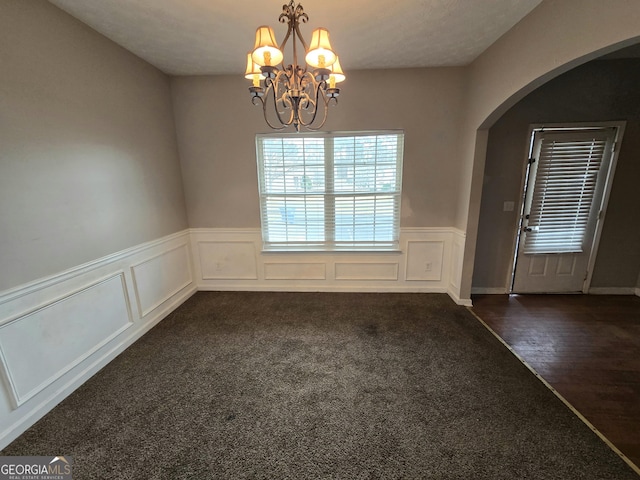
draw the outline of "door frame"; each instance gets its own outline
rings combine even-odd
[[[583,283],[582,294],[588,293],[590,287],[602,232],[607,210],[621,144],[626,126],[626,121],[597,121],[595,122],[579,122],[530,124],[528,130],[528,140],[524,157],[523,167],[521,176],[515,233],[511,251],[511,268],[507,275],[506,285],[508,294],[513,293],[513,288],[518,251],[524,215],[526,187],[528,182],[529,160],[533,150],[534,142],[533,135],[536,130],[567,130],[616,127],[616,134],[614,140],[614,146],[610,161],[601,202],[601,207],[591,245],[591,250],[587,264],[587,274]]]

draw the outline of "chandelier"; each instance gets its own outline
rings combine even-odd
[[[305,23],[309,20],[301,4],[295,5],[293,0],[283,6],[283,12],[279,17],[279,23],[287,23],[287,32],[280,46],[276,43],[273,29],[268,26],[261,26],[257,29],[254,50],[248,53],[245,77],[254,83],[249,89],[253,105],[262,104],[265,121],[272,129],[281,130],[292,125],[298,133],[301,127],[311,130],[318,130],[325,124],[329,105],[332,100],[336,103],[340,90],[335,85],[345,79],[337,56],[332,50],[329,39],[329,32],[324,28],[317,28],[312,33],[311,43],[307,45],[300,31],[300,23]],[[284,60],[284,49],[290,37],[293,51],[292,61],[289,65],[278,67]],[[306,53],[304,66],[299,65],[297,56],[298,49],[297,39]],[[267,114],[268,104],[272,106],[274,113]]]

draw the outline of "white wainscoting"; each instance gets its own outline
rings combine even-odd
[[[459,304],[470,304],[470,300],[459,298],[465,235],[454,228],[406,228],[401,230],[400,247],[399,252],[292,252],[288,253],[262,252],[261,229],[209,229],[191,229],[191,237],[195,280],[199,290],[323,291],[422,292],[447,293]]]
[[[191,258],[188,240],[185,237],[184,242],[165,251],[158,253],[131,267],[131,274],[135,289],[139,317],[144,318],[171,297],[193,284],[193,277],[191,271]]]
[[[191,229],[131,248],[43,279],[0,293],[0,450],[8,444],[198,290],[332,291],[419,292],[448,293],[458,304],[470,304],[469,300],[459,298],[465,234],[453,228],[406,228],[401,231],[400,249],[396,252],[338,252],[263,253],[260,229]]]
[[[109,256],[32,283],[0,293],[0,371],[3,389],[0,393],[0,449],[4,447],[189,297],[197,290],[192,271],[190,231],[183,231]]]

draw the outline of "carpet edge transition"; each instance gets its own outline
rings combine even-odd
[[[591,430],[638,475],[640,475],[640,468],[633,462],[622,452],[596,427],[567,400],[547,381],[520,355],[478,315],[473,311],[472,307],[466,307],[469,312],[503,345],[548,389],[575,415]]]

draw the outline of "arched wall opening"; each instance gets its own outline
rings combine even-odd
[[[529,129],[532,124],[540,125],[613,122],[624,121],[627,125],[623,140],[617,150],[617,166],[612,180],[612,189],[605,215],[601,218],[602,234],[594,255],[595,263],[589,283],[589,293],[633,294],[640,274],[640,227],[640,199],[636,194],[636,184],[640,177],[640,165],[636,160],[640,154],[640,47],[621,50],[618,55],[601,57],[574,68],[550,80],[521,99],[490,127],[483,182],[472,289],[472,293],[508,293],[510,285],[520,216],[519,212],[530,137]],[[504,204],[507,200],[514,203],[513,211],[505,211]],[[574,278],[576,283],[583,280],[582,273]],[[593,236],[588,236],[589,245],[593,240]]]
[[[458,225],[466,234],[463,259],[460,274],[459,295],[460,303],[470,304],[480,208],[489,128],[510,108],[526,95],[550,80],[580,65],[603,55],[640,42],[640,2],[622,1],[613,4],[591,1],[566,1],[546,0],[497,42],[470,66],[470,89],[468,103],[468,114],[461,154],[463,159],[462,172],[463,177],[458,212]]]

